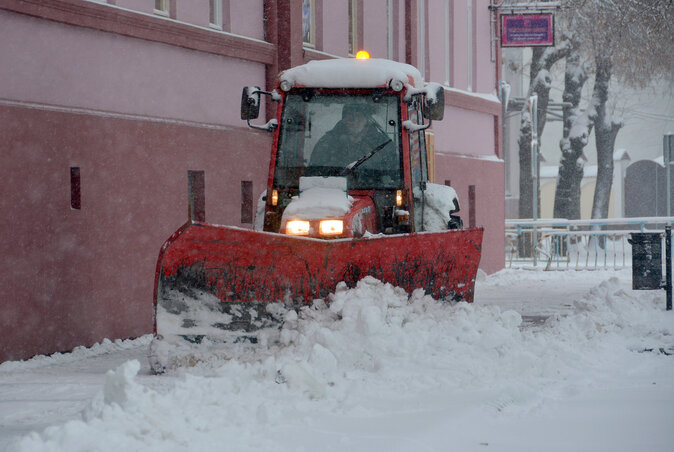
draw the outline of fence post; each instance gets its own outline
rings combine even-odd
[[[672,240],[671,242],[672,234],[671,225],[665,226],[665,238],[666,256],[665,260],[666,270],[666,279],[665,283],[666,297],[666,310],[668,311],[672,310]]]

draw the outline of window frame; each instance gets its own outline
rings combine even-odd
[[[154,6],[153,10],[154,14],[167,17],[170,17],[170,0],[155,0],[154,2]]]
[[[303,47],[307,47],[312,49],[316,49],[316,31],[315,14],[316,6],[314,0],[302,0],[302,31]],[[304,10],[306,4],[309,10],[308,18],[309,24],[308,37],[308,41],[305,40],[305,19]]]
[[[474,26],[476,5],[474,4],[474,0],[467,0],[467,78],[467,91],[474,92],[476,87],[474,86],[475,82],[474,78],[475,74],[475,70],[474,66],[476,57],[475,52],[475,34]]]
[[[310,157],[307,153],[308,146],[303,140],[312,137],[312,131],[303,129],[295,131],[295,136],[290,128],[280,127],[277,150],[274,159],[274,166],[273,187],[285,190],[298,188],[299,177],[295,182],[295,176],[288,177],[285,172],[290,169],[299,173],[311,168],[321,168],[323,165],[310,165]],[[386,189],[399,189],[404,187],[405,169],[402,139],[402,126],[400,106],[398,93],[384,93],[380,102],[387,103],[387,109],[393,107],[395,118],[386,116],[396,122],[389,126],[394,128],[390,131],[385,127],[387,135],[392,136],[393,147],[398,155],[397,167],[393,168],[393,172],[399,172],[399,177],[391,182],[391,186]],[[354,96],[368,99],[372,97],[372,93],[368,90],[362,90],[358,92],[345,93],[339,89],[328,89],[324,90],[316,90],[311,98],[323,97],[327,100],[333,99],[335,104],[340,104],[340,99],[349,99],[353,100]],[[281,120],[283,124],[287,123],[288,109],[297,109],[296,106],[303,105],[308,102],[302,99],[302,93],[291,92],[285,98]],[[350,185],[349,190],[367,190],[380,189],[378,185],[368,186],[367,179],[362,179],[360,184]],[[311,145],[312,152],[320,139],[342,119],[340,114],[335,123],[326,128],[317,136],[318,140]],[[311,127],[311,115],[301,112],[307,119],[307,124]],[[287,164],[287,162],[298,163],[303,162],[301,167]],[[369,102],[356,102],[356,104],[369,105]],[[293,142],[298,140],[302,142],[301,146]],[[335,167],[334,170],[343,169],[343,167]],[[343,102],[344,106],[353,102]],[[300,150],[301,154],[293,153]],[[367,166],[361,169],[368,170]]]
[[[348,0],[348,7],[347,18],[349,26],[348,35],[348,56],[355,56],[359,49],[358,48],[358,0]]]
[[[209,26],[214,29],[220,30],[224,30],[223,5],[223,0],[209,0]],[[213,17],[214,21],[211,20]]]

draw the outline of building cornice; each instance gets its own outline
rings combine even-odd
[[[0,0],[0,9],[75,26],[79,26],[145,40],[152,41],[199,51],[261,63],[269,65],[274,62],[276,47],[271,43],[184,23],[168,18],[127,10],[110,5],[78,0]]]

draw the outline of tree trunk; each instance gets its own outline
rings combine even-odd
[[[612,119],[607,109],[608,93],[612,70],[610,59],[602,57],[596,57],[596,66],[595,83],[593,95],[593,102],[596,112],[594,119],[597,154],[597,175],[592,212],[592,218],[607,218],[608,214],[614,167],[613,160],[614,148],[617,135],[623,124]]]
[[[555,196],[553,217],[557,218],[580,219],[580,189],[584,171],[582,157],[592,125],[586,114],[582,113],[579,107],[583,87],[588,78],[587,74],[580,60],[580,55],[575,48],[566,59],[566,65],[563,101],[569,104],[563,107],[563,137],[560,141],[561,156]]]

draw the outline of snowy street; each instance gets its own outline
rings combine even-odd
[[[631,270],[555,272],[506,270],[477,280],[475,304],[440,304],[418,292],[412,296],[368,278],[353,289],[337,290],[329,305],[308,309],[284,327],[281,345],[258,350],[254,356],[246,347],[229,350],[226,357],[159,376],[151,375],[146,357],[150,337],[104,344],[66,354],[0,364],[0,450],[21,451],[215,450],[326,451],[336,450],[465,451],[672,451],[674,442],[674,313],[665,311],[665,291],[631,291]]]

